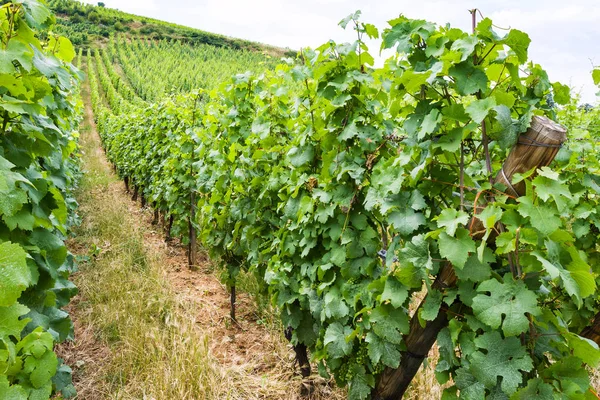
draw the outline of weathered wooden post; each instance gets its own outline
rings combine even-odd
[[[495,179],[495,183],[503,183],[506,187],[506,193],[517,197],[525,194],[525,183],[511,184],[512,178],[516,173],[523,173],[534,168],[540,168],[548,165],[552,162],[561,146],[567,139],[566,131],[564,127],[545,117],[535,116],[532,121],[531,126],[524,134],[520,135],[517,143],[512,149]],[[401,359],[400,366],[396,369],[386,367],[378,380],[372,395],[373,400],[394,400],[401,399],[436,340],[438,334],[448,323],[447,311],[441,308],[434,321],[428,321],[424,327],[420,325],[418,315],[425,301],[424,299],[413,315],[410,325],[410,331],[403,339],[407,349],[401,353]],[[442,290],[453,287],[458,283],[452,263],[446,262],[442,267],[432,287],[436,290]],[[470,230],[472,234],[481,230],[482,226],[481,221],[474,219],[479,222],[470,224]],[[600,329],[600,316],[597,321]]]
[[[188,220],[189,228],[188,259],[190,269],[195,269],[197,264],[197,235],[194,222],[196,213],[196,202],[195,193],[192,189],[190,197],[191,204],[190,211],[190,215]]]
[[[600,313],[597,313],[591,325],[585,328],[580,334],[580,336],[584,337],[593,341],[600,346]]]

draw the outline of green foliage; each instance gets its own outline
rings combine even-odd
[[[174,232],[186,233],[193,193],[198,211],[193,222],[205,247],[226,266],[227,285],[233,285],[241,267],[256,273],[263,292],[279,308],[283,324],[293,330],[292,342],[306,344],[324,376],[332,373],[339,385],[348,385],[350,398],[367,399],[383,369],[398,367],[409,325],[409,307],[415,293],[426,287],[429,295],[418,316],[422,322],[434,320],[443,307],[452,320],[441,336],[438,376],[455,381],[444,396],[514,398],[525,398],[530,393],[584,395],[590,386],[584,364],[595,364],[600,357],[598,346],[577,335],[598,310],[596,290],[600,220],[597,214],[600,183],[595,148],[598,133],[579,128],[551,166],[524,176],[528,193],[516,199],[502,194],[503,187],[492,188],[485,160],[483,128],[489,133],[489,164],[498,172],[510,148],[536,115],[554,115],[556,111],[548,101],[551,90],[560,102],[568,101],[565,87],[551,83],[542,67],[527,60],[528,35],[514,29],[502,37],[493,31],[490,19],[481,20],[474,34],[400,16],[382,32],[359,21],[357,12],[340,23],[356,30],[356,42],[339,44],[331,41],[314,50],[305,50],[298,60],[286,59],[271,72],[238,74],[219,84],[207,83],[212,90],[170,96],[157,103],[125,110],[103,104],[97,80],[108,82],[99,68],[90,68],[93,101],[106,153],[123,177],[143,188],[143,193],[160,209],[174,216]],[[363,39],[364,34],[382,39],[382,46],[398,53],[376,69]],[[459,284],[454,288],[434,289],[433,278],[447,262],[454,266]],[[479,236],[468,230],[475,206],[484,229]],[[146,54],[151,44],[137,42],[127,50],[132,54]],[[116,52],[123,65],[122,46],[118,39]],[[384,246],[388,253],[383,263],[379,252]],[[462,174],[464,189],[456,188]]]
[[[73,259],[68,253],[63,241],[67,236],[69,227],[75,220],[69,215],[75,205],[70,190],[76,177],[77,161],[75,155],[80,106],[77,101],[79,73],[70,63],[76,55],[68,39],[47,34],[45,30],[53,24],[54,18],[42,2],[24,1],[4,2],[0,9],[0,47],[2,54],[0,65],[0,399],[49,399],[53,393],[73,394],[69,369],[61,363],[53,351],[53,345],[73,336],[72,322],[62,309],[77,290],[67,279],[74,269]],[[61,381],[55,380],[58,370],[63,371]]]

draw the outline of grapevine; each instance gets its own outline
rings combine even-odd
[[[590,396],[586,366],[596,366],[600,360],[598,344],[579,335],[597,315],[598,221],[598,165],[593,154],[597,132],[589,127],[570,128],[568,142],[560,149],[553,164],[515,176],[510,184],[525,188],[513,195],[508,185],[493,181],[510,152],[536,117],[565,118],[570,100],[568,87],[550,81],[543,68],[528,59],[528,34],[514,29],[500,36],[488,18],[477,23],[473,33],[399,16],[381,33],[354,13],[340,23],[355,30],[356,40],[350,43],[329,42],[313,50],[304,48],[297,59],[286,59],[272,71],[239,73],[217,86],[204,82],[198,92],[170,95],[157,103],[126,112],[125,118],[97,103],[101,135],[110,161],[161,211],[174,217],[174,233],[184,236],[191,223],[211,255],[225,266],[227,282],[232,289],[241,268],[257,275],[263,292],[279,310],[293,345],[307,347],[321,374],[349,387],[350,399],[395,398],[384,394],[388,380],[408,357],[421,361],[428,353],[406,349],[411,328],[445,318],[437,336],[441,356],[435,370],[441,383],[451,382],[443,398],[528,398],[539,393],[552,397],[566,392],[575,399]],[[133,70],[135,53],[186,51],[172,43],[137,41],[129,45],[117,38],[116,53],[137,94],[149,101],[167,91],[154,89],[146,72]],[[363,38],[381,39],[382,47],[396,52],[382,67],[376,67]],[[450,269],[456,276],[456,285],[436,285],[436,277]],[[415,295],[424,290],[428,296],[413,316],[408,310]],[[109,102],[116,81],[100,77]],[[481,232],[470,231],[474,220],[482,224]]]

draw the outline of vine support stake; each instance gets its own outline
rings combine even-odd
[[[189,267],[193,270],[197,267],[197,236],[196,229],[194,224],[196,211],[196,204],[195,193],[196,192],[192,191],[190,197],[191,204],[190,211],[190,215],[188,220],[189,226],[189,234],[188,255]]]
[[[165,242],[169,242],[172,240],[171,233],[172,227],[174,222],[174,218],[173,214],[170,214],[168,223],[166,226],[166,231]]]
[[[565,128],[546,117],[535,116],[527,132],[519,136],[518,142],[512,149],[496,177],[495,182],[505,185],[507,193],[517,197],[525,193],[525,182],[522,181],[514,185],[510,182],[516,173],[523,173],[532,169],[549,165],[554,159],[560,147],[567,139]],[[410,331],[403,339],[407,350],[401,352],[400,366],[396,369],[386,367],[379,378],[373,391],[372,398],[376,400],[396,400],[402,398],[408,387],[437,338],[438,334],[448,323],[448,311],[441,308],[436,318],[422,327],[418,318],[419,312],[425,302],[425,298],[415,312],[410,322]],[[433,286],[434,290],[443,290],[455,286],[458,281],[451,263],[447,262],[442,266]],[[482,223],[478,219],[474,218],[477,223],[472,223],[470,228],[471,232],[481,231]],[[488,240],[493,240],[496,236],[490,235]],[[600,328],[600,315],[596,321]],[[600,341],[600,333],[596,336]]]
[[[236,319],[236,286],[232,284],[231,288],[230,301],[230,317],[235,323]]]
[[[295,353],[295,361],[297,362],[300,369],[300,373],[305,382],[302,382],[300,390],[300,395],[304,397],[308,396],[314,391],[314,387],[311,382],[307,380],[311,374],[311,368],[310,361],[308,355],[308,351],[307,346],[301,343],[295,344],[297,345],[292,345]],[[292,338],[293,330],[290,326],[284,330],[284,335],[287,340],[291,342]]]

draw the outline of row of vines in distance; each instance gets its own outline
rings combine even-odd
[[[396,17],[381,34],[373,25],[360,22],[358,12],[340,22],[353,27],[358,39],[350,43],[327,43],[314,50],[305,49],[297,60],[286,59],[271,72],[238,74],[214,89],[175,95],[126,115],[104,103],[95,77],[92,87],[98,125],[107,154],[121,176],[158,210],[174,218],[173,231],[186,239],[189,227],[227,270],[231,288],[241,267],[256,274],[265,295],[272,299],[296,349],[307,347],[321,374],[349,387],[349,399],[396,398],[385,394],[386,379],[408,358],[422,359],[427,355],[406,348],[409,332],[437,319],[443,312],[448,318],[437,336],[441,356],[435,370],[440,383],[450,382],[443,398],[561,398],[588,398],[592,395],[587,366],[596,367],[600,359],[598,344],[580,335],[600,309],[597,299],[600,177],[597,158],[581,154],[596,154],[597,132],[581,127],[559,151],[551,168],[534,169],[514,178],[525,187],[523,195],[506,194],[507,187],[490,181],[535,116],[559,117],[557,106],[570,103],[569,88],[550,81],[542,67],[528,60],[529,36],[516,29],[500,37],[488,18],[478,22],[472,34],[420,20]],[[382,47],[397,52],[380,67],[375,67],[363,37],[381,38]],[[434,280],[450,264],[458,281],[452,286],[434,286]],[[407,310],[424,287],[427,297],[412,316]],[[483,224],[479,235],[469,230],[473,217]],[[148,85],[156,84],[148,74]]]

